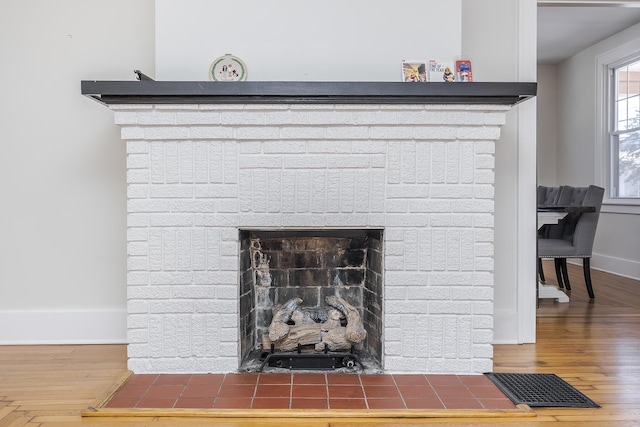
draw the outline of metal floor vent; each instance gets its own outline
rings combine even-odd
[[[526,404],[532,407],[573,407],[587,408],[592,407],[596,408],[600,406],[569,384],[554,374],[525,374],[503,373],[487,373],[486,376],[515,404]]]

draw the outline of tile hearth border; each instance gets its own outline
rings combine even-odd
[[[329,419],[333,417],[348,418],[411,419],[444,418],[502,418],[535,417],[536,413],[528,405],[513,405],[486,377],[477,375],[381,374],[344,374],[295,372],[280,374],[263,373],[259,374],[151,374],[137,375],[127,372],[92,406],[83,411],[82,417],[171,417],[228,419],[283,418],[297,417],[311,419],[316,418]],[[159,396],[161,387],[168,387],[161,392],[175,392],[182,385],[182,392],[189,394],[187,384],[193,378],[201,379],[229,376],[228,385],[237,387],[238,383],[247,386],[255,386],[254,396],[258,398],[259,375],[263,376],[262,384],[280,387],[284,385],[290,387],[289,408],[283,408],[279,399],[272,397],[264,399],[253,407],[257,399],[252,399],[248,407],[222,408],[200,403],[187,407],[165,407],[161,404],[155,406],[152,400],[144,407],[135,407],[147,391]],[[357,380],[365,393],[368,387],[374,394],[383,389],[398,393],[400,400],[405,401],[408,393],[415,393],[421,378],[427,379],[424,383],[440,402],[446,402],[443,398],[450,391],[459,391],[458,385],[465,387],[474,400],[482,401],[484,396],[487,403],[476,406],[452,402],[449,408],[444,407],[438,408],[425,405],[405,403],[402,407],[389,406],[390,398],[385,395],[379,402],[385,401],[387,408],[374,409],[369,402],[377,399],[364,397],[364,408],[358,406],[358,398],[349,398],[337,399],[340,404],[332,408],[320,408],[313,405],[293,408],[294,386],[311,387],[323,376],[324,386],[347,387],[338,392],[354,387],[350,383]],[[141,394],[131,393],[135,388],[135,381],[146,386],[136,386]],[[282,384],[282,376],[291,376],[288,384]],[[135,400],[136,404],[126,405],[126,398]],[[221,385],[214,395],[218,398],[222,391]],[[191,391],[198,395],[197,384]],[[326,395],[322,396],[329,402],[334,402]],[[110,406],[116,399],[120,399],[114,407]],[[336,376],[349,377],[336,381]],[[274,402],[273,406],[264,402]],[[199,402],[196,397],[192,402]],[[350,397],[353,390],[349,389]]]

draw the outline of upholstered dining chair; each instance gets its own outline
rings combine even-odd
[[[571,202],[575,206],[579,206],[582,201],[572,197],[574,193],[574,187],[568,186],[549,187],[540,185],[537,189],[537,200],[538,206],[552,207],[557,206],[571,206]],[[557,224],[544,224],[538,231],[538,238],[561,238],[564,230],[566,221],[562,220]],[[544,272],[541,258],[538,258],[538,272],[541,283],[545,282]],[[561,269],[561,260],[556,260],[556,273],[560,286],[562,286]]]
[[[583,263],[583,271],[589,298],[594,299],[594,295],[590,272],[590,262],[597,225],[605,189],[592,185],[588,187],[567,187],[565,197],[571,192],[571,196],[567,204],[565,199],[557,206],[575,206],[594,207],[594,212],[567,215],[557,226],[552,225],[548,231],[546,236],[538,238],[538,258],[554,258],[556,269],[556,273],[560,287],[564,286],[569,292],[571,289],[566,270],[566,258],[581,258]],[[562,272],[562,278],[558,270]]]

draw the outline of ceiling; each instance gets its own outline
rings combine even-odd
[[[557,64],[596,43],[633,25],[640,23],[640,1],[572,1],[538,0],[538,25],[537,29],[538,59],[538,64]]]

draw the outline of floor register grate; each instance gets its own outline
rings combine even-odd
[[[532,407],[566,407],[587,408],[591,407],[596,408],[600,406],[569,384],[554,374],[528,374],[506,373],[487,373],[486,376],[515,404],[526,404]]]

